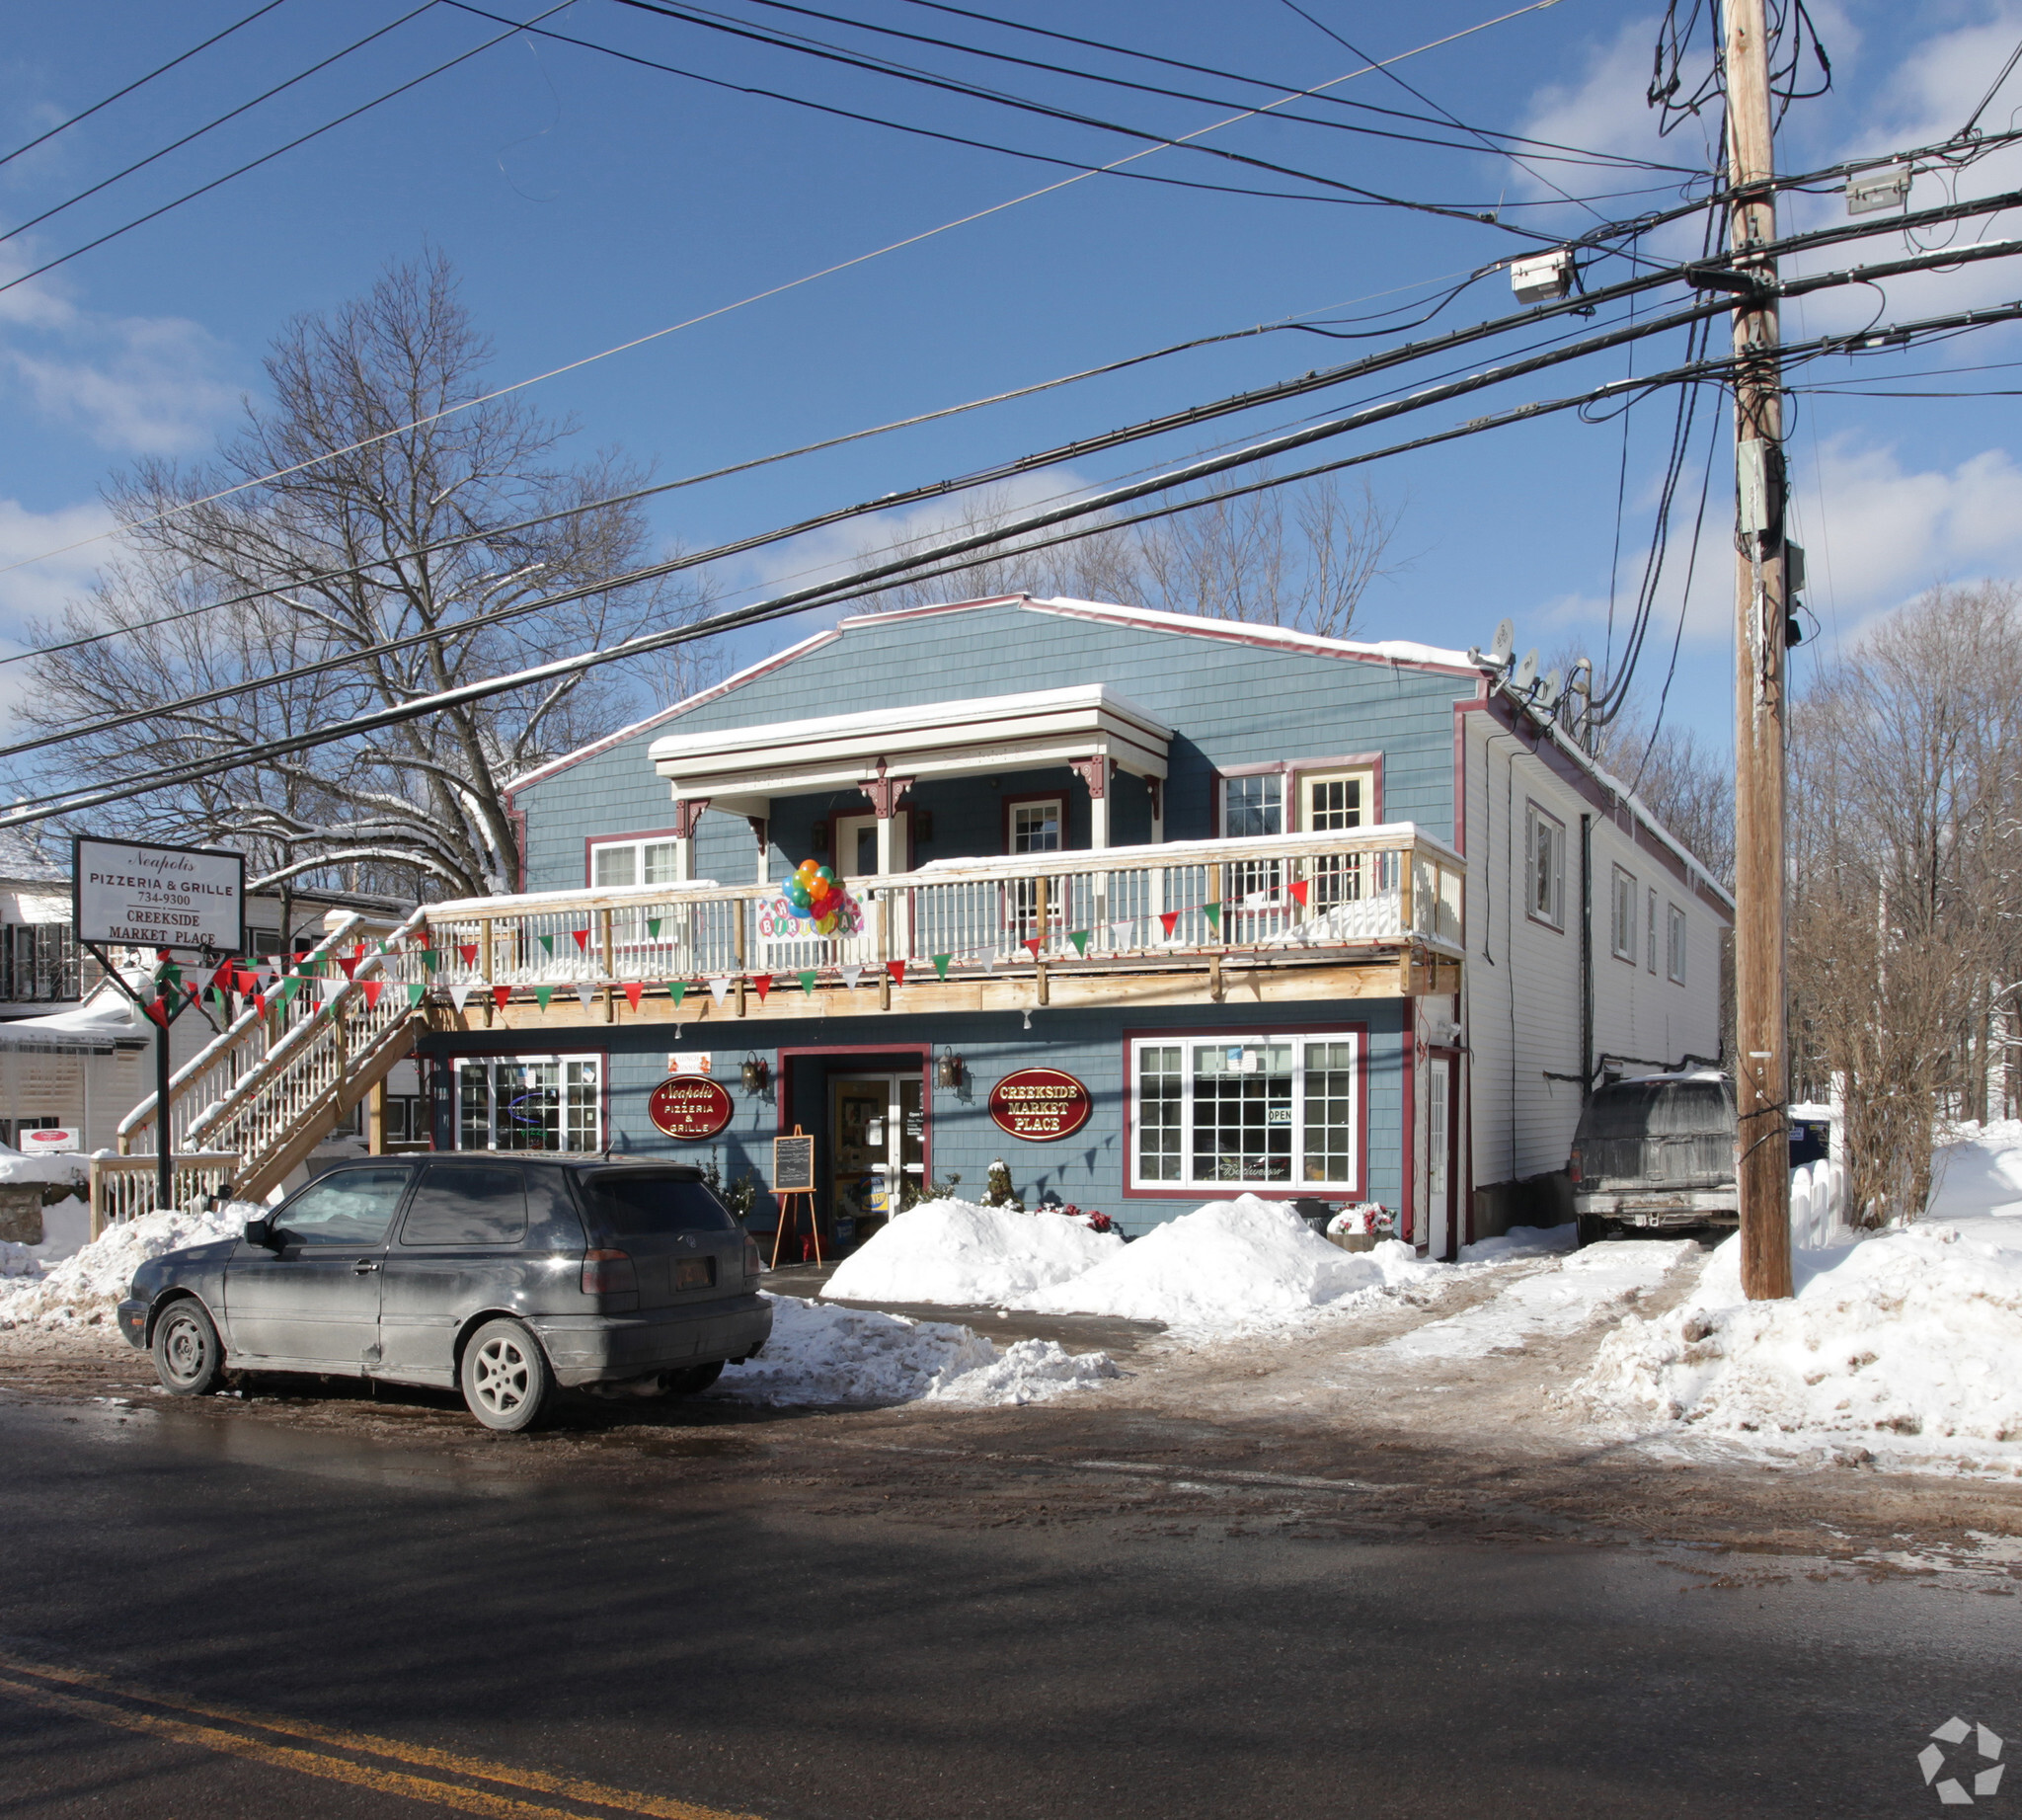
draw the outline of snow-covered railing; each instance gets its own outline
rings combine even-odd
[[[1412,939],[1455,956],[1463,951],[1463,860],[1451,847],[1408,823],[1372,829],[933,862],[911,873],[844,879],[848,910],[828,934],[795,915],[778,886],[665,885],[523,895],[435,905],[426,912],[430,938],[442,959],[436,983],[467,993],[505,987],[568,989],[639,982],[883,967],[895,961],[919,970],[1171,958],[1201,952],[1396,945]]]
[[[159,1160],[153,1155],[123,1156],[101,1152],[90,1158],[91,1237],[96,1238],[111,1225],[126,1222],[159,1210]],[[188,1209],[223,1192],[234,1183],[241,1161],[236,1154],[225,1152],[177,1153],[172,1157],[171,1208]]]

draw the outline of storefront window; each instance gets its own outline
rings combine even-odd
[[[461,1059],[456,1064],[457,1148],[525,1151],[591,1152],[602,1148],[599,1061],[592,1057]]]
[[[1133,1187],[1169,1184],[1185,1188],[1353,1188],[1359,1177],[1358,1127],[1361,1046],[1356,1036],[1277,1034],[1193,1037],[1180,1041],[1141,1038],[1131,1043],[1134,1091],[1131,1099]]]

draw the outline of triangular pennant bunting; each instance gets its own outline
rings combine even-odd
[[[1036,959],[1039,955],[1043,946],[1043,938],[1035,936],[1024,941],[1022,945],[1029,950]]]
[[[1159,918],[1166,937],[1170,939],[1175,935],[1176,927],[1180,912],[1176,910],[1168,910],[1160,912]]]
[[[906,963],[902,960],[894,960],[886,963],[886,970],[894,983],[903,985]]]
[[[815,992],[817,976],[817,970],[812,969],[800,971],[798,978],[801,988],[805,993],[811,995]]]
[[[646,920],[650,939],[657,940],[659,939],[663,919],[660,917],[653,917]]]
[[[512,989],[509,986],[500,985],[491,988],[491,994],[497,1007],[502,1010],[506,1007],[510,998]]]
[[[549,1008],[555,988],[544,985],[534,988],[534,995],[541,1011],[545,1013]]]
[[[666,985],[672,1004],[677,1010],[682,1002],[688,988],[686,982],[676,981],[671,981]]]
[[[952,956],[948,954],[938,954],[931,957],[938,980],[946,981]]]
[[[713,977],[706,982],[716,1003],[720,1008],[725,1000],[732,983],[729,977]]]
[[[455,1006],[459,1013],[465,1010],[469,998],[474,989],[470,983],[460,983],[451,987],[450,990]]]
[[[422,950],[421,959],[425,972],[432,974],[440,965],[440,952],[430,946]]]
[[[368,1008],[375,1008],[383,991],[385,984],[383,980],[375,978],[363,984],[362,989]]]
[[[539,942],[545,954],[552,958],[553,952],[553,934],[543,933],[538,936]]]
[[[581,1007],[586,1014],[592,1007],[594,989],[586,984],[580,984],[575,988]]]
[[[584,928],[570,931],[578,947],[580,952],[586,952],[590,931]]]
[[[1219,932],[1221,915],[1223,905],[1218,901],[1205,904],[1201,908],[1212,930]]]
[[[843,965],[838,971],[847,989],[854,990],[861,980],[864,970],[862,965]]]
[[[762,1004],[766,999],[773,983],[773,977],[770,973],[751,976],[751,984]]]
[[[418,983],[409,983],[406,988],[407,996],[410,1007],[418,1006],[422,1001],[428,989],[425,985]]]
[[[644,989],[643,984],[638,982],[627,982],[622,988],[624,995],[631,1009],[636,1011],[640,1004]]]
[[[337,963],[343,974],[344,979],[350,982],[354,976],[358,960],[354,957],[337,957]]]
[[[263,1017],[267,1014],[269,1001],[264,993],[256,992],[253,996],[253,1000],[257,1013]]]
[[[459,944],[457,951],[465,967],[475,967],[479,951],[477,944]]]
[[[1078,955],[1085,957],[1090,937],[1090,931],[1086,930],[1069,931],[1069,940],[1074,946]]]
[[[1289,894],[1296,903],[1303,907],[1309,902],[1310,882],[1306,880],[1291,880],[1287,887]]]

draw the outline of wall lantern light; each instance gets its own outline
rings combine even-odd
[[[944,1051],[936,1066],[936,1085],[944,1089],[959,1088],[963,1081],[964,1066],[962,1059],[951,1051]]]
[[[748,1054],[741,1067],[741,1081],[745,1092],[753,1094],[763,1094],[769,1082],[769,1068],[767,1063],[753,1054]]]

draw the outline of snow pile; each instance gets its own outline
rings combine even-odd
[[[1281,1323],[1353,1296],[1419,1281],[1440,1269],[1419,1261],[1410,1245],[1389,1239],[1362,1253],[1348,1253],[1317,1235],[1291,1208],[1245,1194],[1229,1202],[1210,1202],[1139,1238],[1072,1281],[1033,1295],[1019,1306],[1047,1312],[1079,1312],[1154,1321],[1185,1331],[1225,1333]]]
[[[1954,1141],[1940,1146],[1935,1160],[1932,1217],[1957,1222],[2022,1217],[2022,1121],[2000,1121],[1982,1126],[1966,1125],[1954,1128]]]
[[[1551,1227],[1515,1227],[1498,1236],[1490,1237],[1459,1247],[1458,1258],[1461,1263],[1485,1263],[1574,1251],[1578,1241],[1578,1224],[1574,1222]]]
[[[1495,1352],[1519,1349],[1532,1339],[1571,1333],[1608,1309],[1626,1304],[1658,1285],[1670,1272],[1699,1252],[1694,1241],[1616,1240],[1576,1252],[1558,1267],[1514,1279],[1497,1297],[1445,1319],[1432,1322],[1383,1343],[1376,1351],[1395,1357],[1417,1359],[1480,1358]]]
[[[2022,1228],[1995,1228],[1997,1236],[1971,1235],[1956,1225],[1921,1224],[1835,1248],[1794,1253],[1798,1293],[1789,1301],[1748,1303],[1741,1294],[1739,1237],[1719,1248],[1687,1304],[1650,1322],[1630,1322],[1604,1342],[1578,1390],[1601,1409],[1657,1418],[1727,1436],[1751,1435],[1809,1449],[1822,1447],[1898,1465],[1996,1468],[2022,1475],[2022,1385],[2013,1368],[2022,1351]]]
[[[1078,1277],[1123,1249],[1122,1237],[1093,1231],[1077,1220],[1043,1210],[1035,1215],[945,1198],[922,1202],[897,1216],[838,1267],[822,1289],[826,1300],[910,1304],[1001,1305]]]
[[[133,1274],[142,1262],[169,1251],[239,1235],[249,1214],[266,1211],[245,1203],[234,1203],[214,1213],[175,1212],[150,1215],[113,1227],[42,1276],[0,1284],[0,1328],[21,1325],[55,1327],[109,1324],[118,1304],[126,1296]]]
[[[0,1183],[17,1183],[67,1184],[81,1188],[87,1187],[89,1179],[89,1158],[77,1153],[61,1152],[44,1155],[30,1155],[0,1145]]]
[[[41,1208],[42,1240],[33,1245],[15,1241],[0,1242],[0,1278],[35,1277],[81,1249],[89,1239],[90,1214],[88,1202],[70,1195]]]
[[[930,1397],[972,1404],[1026,1404],[1119,1375],[1105,1354],[1073,1356],[1051,1342],[1022,1341],[1003,1352],[968,1327],[822,1305],[789,1297],[770,1297],[775,1323],[767,1343],[751,1362],[726,1367],[716,1393],[772,1404],[893,1404]]]

